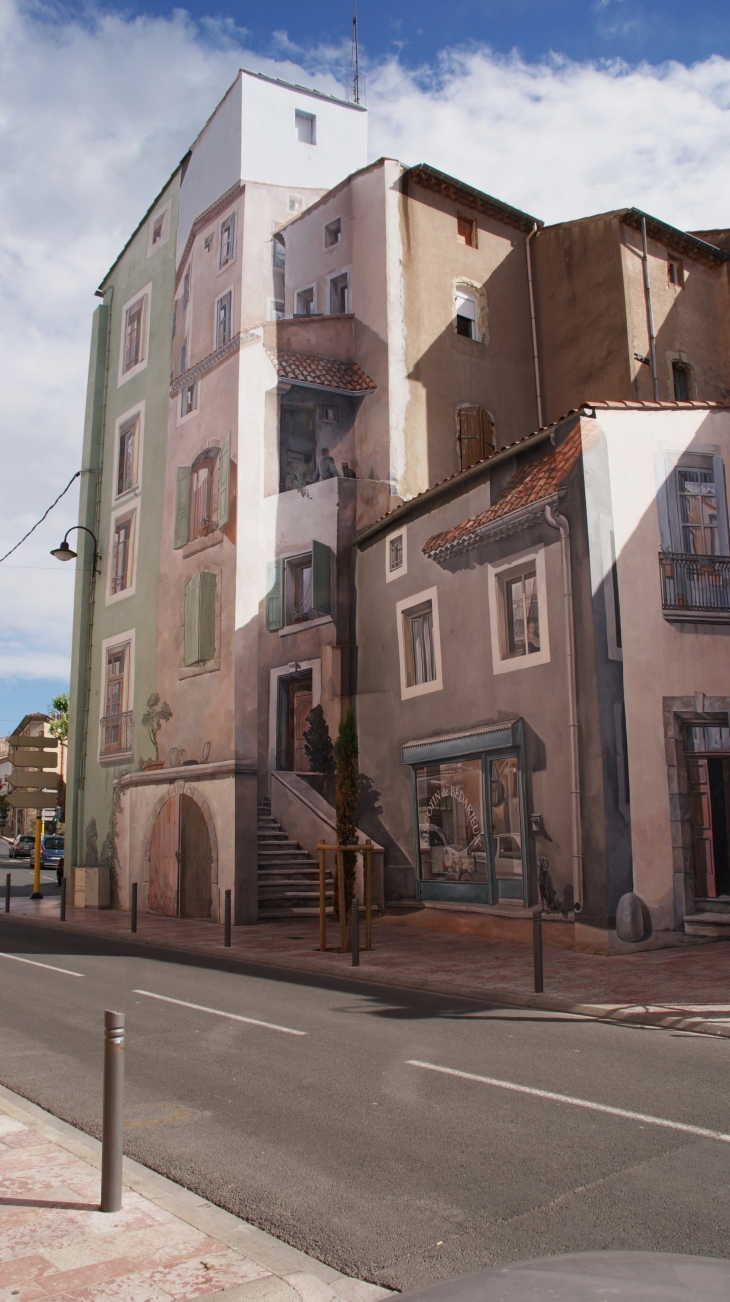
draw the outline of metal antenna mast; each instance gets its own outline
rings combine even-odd
[[[360,100],[359,81],[359,67],[358,34],[357,15],[356,0],[353,0],[352,48],[351,61],[351,67],[353,71],[353,98],[355,103],[359,104]]]

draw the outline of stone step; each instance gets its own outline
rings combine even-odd
[[[308,889],[306,885],[299,889],[264,888],[259,889],[259,902],[271,905],[279,901],[291,902],[292,900],[309,901],[319,901],[319,891]],[[334,890],[327,890],[325,894],[325,900],[331,902],[334,897]]]
[[[709,911],[705,912],[698,912],[684,916],[684,932],[688,935],[713,937],[730,939],[730,912]]]
[[[297,908],[287,904],[279,908],[273,908],[269,907],[259,908],[258,915],[260,921],[283,921],[302,916],[318,916],[319,909],[308,907]],[[331,918],[334,914],[334,908],[327,906],[326,915]]]
[[[306,861],[300,864],[288,865],[281,867],[272,867],[268,866],[259,868],[259,881],[278,880],[289,880],[293,878],[312,880],[318,880],[319,876],[318,869],[312,867],[311,863]],[[326,880],[333,880],[333,873],[326,873]]]

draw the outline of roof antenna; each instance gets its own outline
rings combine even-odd
[[[357,15],[356,0],[353,0],[352,48],[351,59],[351,68],[353,72],[353,98],[355,104],[359,104],[360,100],[359,81],[359,64]]]

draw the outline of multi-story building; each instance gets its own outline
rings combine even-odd
[[[364,755],[377,757],[390,716],[376,717],[359,698],[379,662],[380,621],[398,584],[388,587],[381,610],[361,597],[353,543],[380,519],[430,500],[442,481],[503,483],[510,445],[527,437],[563,398],[574,407],[592,392],[629,401],[666,352],[672,385],[686,382],[701,397],[724,398],[727,344],[719,324],[705,370],[701,347],[726,308],[728,255],[708,242],[649,221],[637,300],[634,265],[641,214],[624,213],[556,229],[425,164],[409,168],[390,158],[367,164],[366,113],[360,106],[242,71],[103,282],[93,335],[80,521],[97,537],[102,557],[94,577],[89,542],[78,577],[73,670],[71,845],[79,901],[89,872],[110,874],[112,903],[127,908],[133,881],[143,910],[220,919],[227,889],[237,924],[259,918],[257,803],[286,789],[287,832],[306,846],[316,823],[303,738],[309,712],[320,704],[333,736],[348,704],[357,702]],[[400,807],[378,824],[388,891],[414,899],[420,889]],[[490,707],[503,719],[506,686],[519,681],[496,676]],[[673,316],[657,285],[672,284],[667,249],[678,269]],[[382,777],[370,766],[370,814]],[[524,904],[537,889],[526,867]],[[596,277],[611,311],[596,304]]]

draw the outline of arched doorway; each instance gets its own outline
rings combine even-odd
[[[194,799],[186,795],[177,795],[170,798],[158,813],[151,835],[148,904],[149,911],[168,915],[195,918],[207,918],[211,916],[211,877],[212,855],[210,836],[204,814]]]

